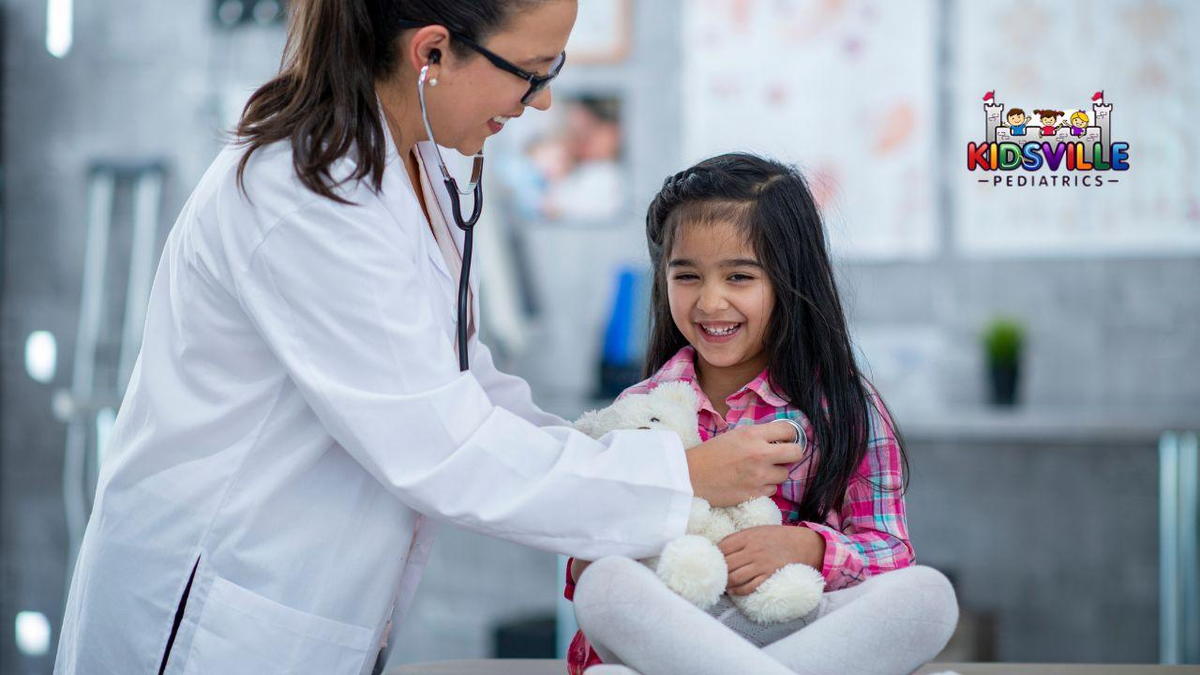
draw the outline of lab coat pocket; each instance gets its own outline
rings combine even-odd
[[[274,601],[217,576],[213,581],[197,624],[184,674],[195,675],[218,673],[225,675],[307,672],[335,675],[360,673],[373,644],[373,631],[368,628],[336,621],[297,610]]]

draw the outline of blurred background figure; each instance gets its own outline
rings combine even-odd
[[[625,206],[624,176],[619,161],[621,141],[621,127],[617,100],[584,97],[568,103],[562,142],[567,155],[568,169],[564,174],[549,179],[541,213],[548,219],[572,222],[610,222]]]
[[[527,140],[521,153],[503,155],[507,164],[496,175],[508,195],[512,216],[526,222],[553,222],[571,226],[592,226],[611,227],[617,224],[616,218],[629,207],[626,192],[627,170],[621,163],[622,132],[619,100],[590,95],[559,101],[548,115],[552,121],[540,124],[545,130]]]
[[[822,208],[859,362],[893,409],[912,460],[908,522],[918,561],[945,571],[955,584],[963,617],[944,659],[1025,662],[1200,662],[1200,575],[1197,560],[1197,438],[1200,416],[1200,147],[1192,121],[1200,102],[1200,5],[1184,0],[1001,1],[887,0],[584,0],[550,112],[529,111],[487,142],[486,213],[476,232],[484,331],[503,367],[525,377],[546,409],[571,419],[638,377],[646,328],[645,208],[666,177],[702,158],[733,150],[759,152],[800,167]],[[289,3],[278,0],[107,1],[11,0],[0,5],[0,171],[0,673],[50,673],[69,574],[113,421],[139,344],[144,305],[163,240],[253,90],[277,70]],[[561,654],[574,629],[556,556],[448,529],[439,538],[392,664],[440,659]],[[968,171],[965,155],[1007,111],[1048,108],[1087,114],[1082,139],[1104,127],[1106,140],[1129,143],[1128,172]],[[1081,175],[1104,184],[1009,187],[1005,177]]]

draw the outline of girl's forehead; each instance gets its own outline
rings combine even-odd
[[[692,257],[703,258],[722,257],[755,258],[752,245],[747,235],[746,228],[739,224],[728,220],[702,220],[704,221],[681,222],[675,234],[671,257]]]

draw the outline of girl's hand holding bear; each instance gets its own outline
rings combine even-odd
[[[754,527],[736,532],[722,539],[718,547],[725,556],[729,571],[727,592],[737,595],[748,595],[780,568],[793,563],[801,563],[818,570],[822,570],[825,551],[825,540],[820,534],[806,527],[769,525]]]

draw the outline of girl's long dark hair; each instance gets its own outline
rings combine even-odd
[[[734,222],[747,237],[773,288],[775,299],[765,336],[771,388],[807,416],[813,426],[818,456],[811,466],[800,508],[800,519],[820,522],[828,512],[839,509],[857,467],[861,464],[872,434],[884,434],[888,429],[872,429],[870,405],[876,397],[884,419],[891,418],[883,402],[866,381],[856,364],[826,243],[821,215],[803,177],[794,168],[753,155],[734,153],[710,158],[667,179],[648,209],[646,226],[649,251],[654,272],[651,327],[646,366],[647,377],[658,370],[687,343],[672,320],[667,294],[666,263],[680,226],[717,222]],[[906,487],[909,464],[901,442]]]
[[[538,0],[296,0],[292,1],[287,40],[279,74],[252,94],[234,133],[246,149],[239,163],[238,178],[241,185],[247,164],[254,151],[280,140],[291,140],[294,170],[302,183],[314,193],[345,204],[346,200],[333,191],[342,182],[368,178],[376,192],[381,187],[386,155],[386,138],[377,107],[375,81],[391,74],[396,66],[395,42],[402,29],[401,20],[440,25],[478,42],[505,24],[515,10]],[[358,159],[351,176],[331,176],[331,165],[354,150]],[[451,39],[451,47],[460,57],[470,53],[468,47]]]

